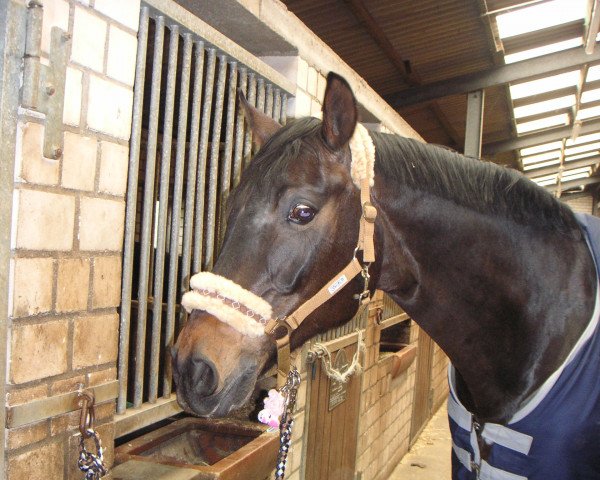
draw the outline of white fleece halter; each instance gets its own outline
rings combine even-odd
[[[272,307],[268,302],[232,281],[224,277],[208,272],[200,272],[191,277],[190,286],[192,290],[184,294],[181,303],[188,313],[195,309],[206,311],[244,335],[255,337],[265,335],[264,327],[272,317]],[[360,188],[363,180],[368,179],[371,187],[374,183],[375,146],[367,130],[362,124],[357,124],[349,144],[351,152],[351,176],[356,186]],[[347,280],[335,288],[330,294],[332,295],[345,284]]]

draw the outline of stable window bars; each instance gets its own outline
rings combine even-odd
[[[174,396],[169,351],[186,317],[179,304],[182,295],[188,288],[190,274],[211,268],[218,251],[223,228],[224,207],[229,192],[238,182],[245,164],[251,153],[251,136],[244,123],[242,112],[236,106],[236,88],[244,91],[249,102],[279,122],[285,123],[288,97],[295,87],[282,76],[171,1],[153,0],[142,3],[139,29],[126,212],[118,367],[119,395],[117,403],[116,436],[122,436],[177,412]]]

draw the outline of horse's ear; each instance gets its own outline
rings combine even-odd
[[[249,124],[252,134],[253,141],[259,148],[270,139],[272,135],[282,127],[280,124],[264,113],[250,105],[246,99],[244,94],[240,88],[237,92],[238,101],[243,108],[245,117]]]
[[[334,150],[338,150],[348,143],[354,131],[357,121],[358,116],[356,102],[355,98],[349,85],[344,78],[332,72],[328,74],[323,104],[323,112],[322,135],[327,145]]]

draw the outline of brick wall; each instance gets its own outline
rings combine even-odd
[[[120,302],[121,256],[124,223],[125,196],[139,9],[139,0],[107,0],[83,1],[46,0],[44,4],[42,39],[43,62],[47,61],[51,26],[57,25],[72,35],[72,45],[67,73],[64,112],[64,154],[58,161],[42,157],[45,117],[34,111],[21,110],[18,118],[12,237],[8,386],[7,406],[12,407],[40,399],[76,392],[80,389],[104,384],[116,380],[118,329],[117,307]],[[8,479],[82,478],[76,466],[78,411],[7,430]],[[108,464],[112,459],[114,401],[96,407],[96,424],[107,452]]]

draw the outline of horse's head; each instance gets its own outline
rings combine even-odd
[[[241,98],[254,138],[261,148],[246,170],[231,198],[226,232],[222,248],[213,272],[232,281],[265,300],[272,306],[274,318],[287,315],[313,295],[351,260],[357,241],[361,211],[359,190],[353,183],[350,173],[351,156],[348,144],[357,123],[356,101],[348,85],[341,77],[331,74],[328,79],[323,106],[323,120],[303,119],[283,127],[250,106]],[[245,335],[205,311],[194,310],[180,334],[173,351],[173,363],[179,403],[187,410],[203,416],[221,416],[244,404],[253,392],[258,376],[273,363],[275,348],[272,338],[264,335],[255,337]],[[343,323],[356,312],[357,302],[352,295],[362,290],[360,281],[356,281],[308,317],[291,336],[292,347],[297,347],[313,335]]]

